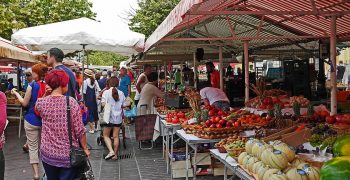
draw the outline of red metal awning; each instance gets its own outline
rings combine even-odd
[[[336,25],[338,41],[346,41],[350,40],[350,2],[345,0],[302,0],[298,1],[282,0],[182,0],[171,12],[168,16],[147,40],[145,44],[145,52],[149,52],[157,54],[186,53],[193,53],[196,48],[203,46],[207,52],[217,51],[217,46],[223,46],[225,52],[234,51],[239,51],[243,49],[243,45],[242,41],[249,40],[249,49],[254,50],[288,46],[289,49],[302,50],[306,51],[318,48],[318,44],[316,42],[320,39],[327,39],[330,34],[330,16],[337,16],[337,23]]]

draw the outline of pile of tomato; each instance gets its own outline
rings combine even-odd
[[[184,112],[178,111],[180,112],[168,112],[166,115],[166,122],[174,124],[181,124],[188,121],[188,118],[186,118],[186,114]]]

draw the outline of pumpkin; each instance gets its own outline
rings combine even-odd
[[[252,151],[251,154],[257,157],[258,151],[261,147],[263,147],[265,143],[263,142],[256,142],[258,143],[254,143],[252,147]]]
[[[266,166],[261,166],[257,171],[258,178],[261,180],[262,180],[264,175],[267,171],[268,170],[270,169],[267,165],[263,164]]]
[[[274,148],[280,151],[281,151],[287,156],[288,162],[292,162],[294,160],[295,156],[295,152],[287,145],[283,143],[284,144],[281,144],[274,146]]]
[[[311,166],[310,165],[305,163],[302,168],[302,170],[304,170],[305,171],[307,175],[309,180],[319,180],[320,178],[320,171],[317,167]]]
[[[271,175],[277,173],[281,171],[278,169],[269,169],[264,173],[263,178],[263,180],[269,180]]]
[[[283,173],[280,171],[279,172],[272,174],[269,178],[269,180],[288,180],[287,176]]]
[[[242,152],[238,157],[238,163],[242,165],[243,165],[243,158],[249,154],[246,152]]]
[[[252,157],[254,157],[250,155],[246,155],[243,159],[242,164],[245,169],[248,162],[248,160]]]
[[[291,162],[291,166],[296,167],[298,167],[300,164],[305,163],[304,161],[298,158],[296,158]]]
[[[250,139],[246,142],[245,147],[245,149],[248,154],[252,154],[252,149],[253,145],[257,142],[259,142],[259,140],[255,139]]]
[[[350,156],[350,134],[346,134],[346,135],[341,136],[337,138],[337,139],[333,145],[333,152],[335,156]]]
[[[278,150],[272,149],[267,149],[263,151],[261,158],[262,162],[263,162],[267,165],[268,165],[273,168],[280,169],[285,169],[288,165],[288,160],[285,154],[282,152]]]
[[[320,171],[320,174],[321,180],[342,180],[349,179],[350,177],[350,173],[349,169],[350,165],[350,156],[343,156],[341,157],[337,157],[325,162]]]
[[[308,178],[307,174],[304,170],[295,168],[293,167],[294,168],[290,168],[286,173],[286,177],[287,175],[288,179],[295,180],[308,180]]]
[[[260,142],[256,143],[255,143],[252,148],[252,154],[260,160],[261,159],[261,155],[264,150],[268,148],[272,149],[274,148],[270,145]]]
[[[259,160],[255,157],[252,156],[251,159],[250,157],[246,165],[246,168],[251,172],[253,168],[254,163],[258,162]]]
[[[251,172],[255,173],[256,174],[257,174],[259,169],[265,166],[267,166],[261,161],[257,161],[259,162],[255,162],[253,165]]]
[[[279,140],[274,140],[276,141],[270,141],[269,144],[273,146],[276,146],[281,144],[285,144],[285,143]]]

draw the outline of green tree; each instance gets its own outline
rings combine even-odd
[[[97,15],[91,11],[92,4],[86,0],[0,0],[0,36],[9,39],[12,33],[12,30],[26,27],[30,27],[45,24],[57,22],[74,19],[82,17],[94,18]]]
[[[138,4],[140,8],[136,10],[135,13],[131,14],[132,18],[130,20],[129,26],[131,30],[144,34],[148,38],[154,31],[163,21],[168,15],[173,8],[178,4],[180,0],[140,0]]]
[[[127,60],[129,58],[126,56],[124,56],[110,52],[92,51],[90,52],[88,52],[88,64],[98,65],[109,66],[119,66],[120,62],[123,61]]]

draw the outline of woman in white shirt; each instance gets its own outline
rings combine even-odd
[[[146,83],[142,89],[140,99],[137,107],[138,111],[137,115],[156,114],[156,111],[154,107],[154,99],[157,97],[163,98],[164,94],[157,86],[158,84],[158,74],[154,72],[151,72],[148,78],[149,82],[147,84]]]
[[[123,108],[125,100],[126,99],[123,92],[117,89],[117,88],[119,84],[119,79],[116,77],[111,77],[108,82],[109,82],[109,86],[110,88],[103,93],[102,98],[102,103],[103,107],[107,103],[111,105],[111,112],[110,116],[109,123],[104,126],[103,133],[104,140],[109,151],[108,155],[104,158],[107,160],[112,158],[113,160],[117,160],[117,156],[119,145],[119,139],[120,127],[122,126],[123,112]],[[113,129],[114,150],[113,151],[112,143],[110,138],[110,134]]]

